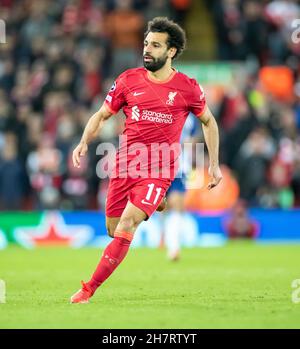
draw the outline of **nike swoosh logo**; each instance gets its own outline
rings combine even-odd
[[[133,94],[134,96],[138,96],[145,93],[146,92],[141,92],[137,93],[139,92],[134,92]]]
[[[152,207],[152,204],[143,200],[140,202],[144,204],[151,205]]]

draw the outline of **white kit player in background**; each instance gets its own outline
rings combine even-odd
[[[184,153],[184,146],[180,158],[178,175],[172,183],[167,193],[168,209],[167,213],[162,217],[163,221],[163,227],[164,241],[167,251],[168,258],[175,261],[179,259],[180,255],[181,246],[190,247],[194,246],[198,238],[198,227],[197,222],[190,212],[184,211],[184,198],[186,190],[186,183],[189,173],[192,169],[192,159]],[[198,134],[200,128],[196,118],[192,113],[190,113],[185,123],[182,133],[180,142],[183,146],[184,143],[194,143]]]

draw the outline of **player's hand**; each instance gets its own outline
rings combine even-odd
[[[79,143],[75,149],[74,149],[72,157],[73,162],[73,166],[79,168],[80,168],[80,157],[84,156],[87,153],[88,147],[86,143]]]
[[[208,172],[210,177],[210,181],[207,187],[208,189],[209,190],[215,187],[219,184],[222,179],[222,173],[219,166],[210,166]]]

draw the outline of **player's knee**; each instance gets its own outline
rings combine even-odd
[[[119,223],[117,229],[120,230],[128,232],[134,232],[136,229],[138,225],[138,222],[133,218],[135,217],[123,217],[125,218],[121,218]]]

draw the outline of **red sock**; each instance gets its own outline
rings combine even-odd
[[[133,234],[125,232],[115,232],[113,241],[108,245],[104,251],[100,261],[91,279],[87,284],[91,287],[92,291],[95,292],[98,287],[108,278],[122,261],[125,257],[129,249],[129,247],[133,237]]]

